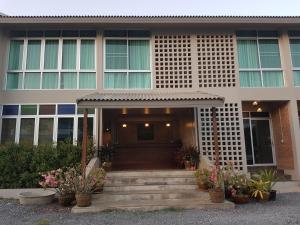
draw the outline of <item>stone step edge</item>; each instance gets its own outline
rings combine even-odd
[[[107,186],[107,188],[116,187],[148,187],[163,186],[163,187],[170,186],[182,186],[180,187],[185,186],[197,186],[197,183],[193,183],[195,184],[152,184],[154,185],[150,184],[128,184],[124,185],[126,184],[112,185],[104,185],[104,190]]]
[[[148,179],[159,178],[157,179],[164,178],[183,178],[181,179],[186,178],[195,178],[195,179],[197,178],[193,175],[195,174],[187,174],[189,175],[184,176],[186,175],[162,175],[154,176],[156,175],[143,176],[145,175],[137,176],[113,176],[107,175],[106,178],[109,179]]]
[[[204,191],[198,190],[133,190],[131,191],[105,191],[101,193],[97,194],[93,194],[92,197],[97,197],[103,195],[109,194],[110,195],[123,195],[140,194],[188,194],[193,193],[201,194],[205,194],[209,193]]]

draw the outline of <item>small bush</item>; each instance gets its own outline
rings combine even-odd
[[[60,168],[64,168],[78,165],[81,160],[81,146],[76,146],[69,142],[60,142],[55,148],[52,144],[46,145],[32,146],[24,144],[16,144],[0,145],[0,188],[32,188],[37,187],[41,177],[38,173],[53,170]],[[93,154],[94,148],[89,144],[88,153],[88,161]]]

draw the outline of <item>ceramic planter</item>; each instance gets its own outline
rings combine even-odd
[[[210,189],[209,192],[209,194],[211,202],[216,203],[223,203],[225,199],[224,192],[224,191],[220,189],[219,191],[218,189],[216,190]]]
[[[91,205],[91,199],[92,195],[89,193],[76,193],[75,198],[76,196],[76,200],[77,206],[82,207],[87,207]]]
[[[30,191],[26,192],[23,192],[19,194],[19,198],[20,204],[25,205],[45,205],[51,203],[54,199],[56,192],[54,191],[39,189],[37,190]]]
[[[75,199],[75,193],[67,193],[63,194],[60,194],[58,198],[58,201],[61,206],[70,206]]]

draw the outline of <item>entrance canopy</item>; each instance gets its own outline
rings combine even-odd
[[[77,99],[77,103],[78,107],[85,108],[98,108],[96,107],[105,108],[136,108],[147,107],[151,108],[172,107],[180,108],[185,107],[218,107],[223,106],[224,102],[224,98],[217,95],[207,93],[199,91],[189,92],[174,92],[172,93],[155,91],[144,91],[142,92],[132,92],[128,93],[122,92],[116,92],[110,93],[106,92],[102,93],[95,93],[85,96],[81,98]]]

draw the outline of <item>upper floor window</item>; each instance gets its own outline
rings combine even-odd
[[[104,82],[104,89],[147,89],[151,88],[151,77],[150,54],[150,33],[147,31],[114,31],[105,31],[105,59]]]
[[[300,87],[300,31],[289,31],[290,43],[291,56],[292,58],[293,71],[294,85],[298,87]]]
[[[284,83],[283,74],[281,66],[280,53],[278,41],[278,36],[277,32],[273,31],[238,31],[237,33],[238,63],[239,61],[240,87],[283,87]]]
[[[21,32],[13,32],[13,36],[10,42],[6,82],[6,89],[10,90],[17,89],[96,89],[96,69],[95,32],[89,31],[39,31],[29,31],[21,35]]]

